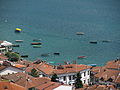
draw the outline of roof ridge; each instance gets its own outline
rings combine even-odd
[[[56,84],[54,83],[51,84],[43,88],[43,90]]]

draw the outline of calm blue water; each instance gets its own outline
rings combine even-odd
[[[16,51],[22,54],[22,55],[25,54],[29,55],[29,56],[28,60],[32,60],[33,61],[37,59],[42,59],[48,61],[54,61],[56,65],[58,63],[64,63],[62,62],[67,61],[71,62],[75,60],[79,63],[88,64],[95,63],[98,65],[102,65],[106,63],[108,61],[114,59],[118,56],[120,56],[120,0],[0,0],[0,40],[7,40],[15,44],[20,44],[20,47],[13,48],[15,52]],[[41,38],[43,43],[42,48],[34,48],[30,45],[33,39],[38,39],[36,38]],[[15,27],[19,27],[23,29],[23,31],[19,34],[14,33]],[[92,40],[98,40],[98,44],[91,44],[88,42]],[[76,32],[84,32],[85,34],[86,35],[78,36],[76,34]],[[49,53],[49,57],[42,57],[40,56],[44,53]],[[85,59],[77,59],[78,56],[82,56],[83,55],[88,57]],[[103,40],[113,40],[109,43],[104,43],[100,42]],[[56,56],[52,54],[55,52],[60,52],[60,56]],[[22,43],[16,43],[15,40],[24,40],[24,42]]]

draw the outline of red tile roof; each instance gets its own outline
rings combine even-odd
[[[118,90],[112,85],[93,85],[85,88],[75,89],[78,90]]]
[[[7,66],[0,65],[0,71],[1,71],[7,67]]]
[[[12,81],[13,82],[16,84],[17,84],[26,88],[30,88],[33,87],[40,85],[46,82],[50,82],[50,79],[45,77],[37,78],[35,78],[31,76],[24,73],[20,73],[22,72],[14,74],[6,75],[2,76],[3,79]]]
[[[116,70],[107,69],[104,71],[100,72],[94,76],[98,78],[103,78],[105,81],[111,78],[115,81],[118,76],[120,72],[120,71]]]
[[[107,62],[105,66],[106,68],[119,69],[120,71],[120,60],[115,60]]]
[[[6,82],[0,81],[0,90],[27,90],[25,88],[14,83],[8,82]]]
[[[58,74],[71,73],[78,72],[86,69],[90,69],[92,67],[90,66],[81,64],[77,65],[79,64],[70,64],[66,65],[56,66],[55,67],[51,65],[45,63],[41,63],[36,66],[38,70],[39,70],[45,73],[46,74],[50,75],[55,73]]]
[[[2,55],[0,55],[0,60],[8,60],[8,58],[6,56]]]
[[[120,72],[119,74],[114,82],[119,83],[120,83]]]
[[[81,64],[77,65],[79,64],[70,64],[66,65],[62,65],[63,69],[56,69],[52,72],[58,74],[71,73],[78,72],[86,69],[90,69],[92,67],[90,66]]]
[[[102,72],[107,68],[104,67],[92,67],[91,71],[97,74],[97,73]]]

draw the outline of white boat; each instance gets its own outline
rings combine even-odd
[[[15,40],[15,42],[23,42],[23,40]]]
[[[84,35],[86,33],[82,32],[76,32],[76,35]]]

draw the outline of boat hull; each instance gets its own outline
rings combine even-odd
[[[37,42],[35,43],[31,43],[31,45],[41,45],[43,43]]]

